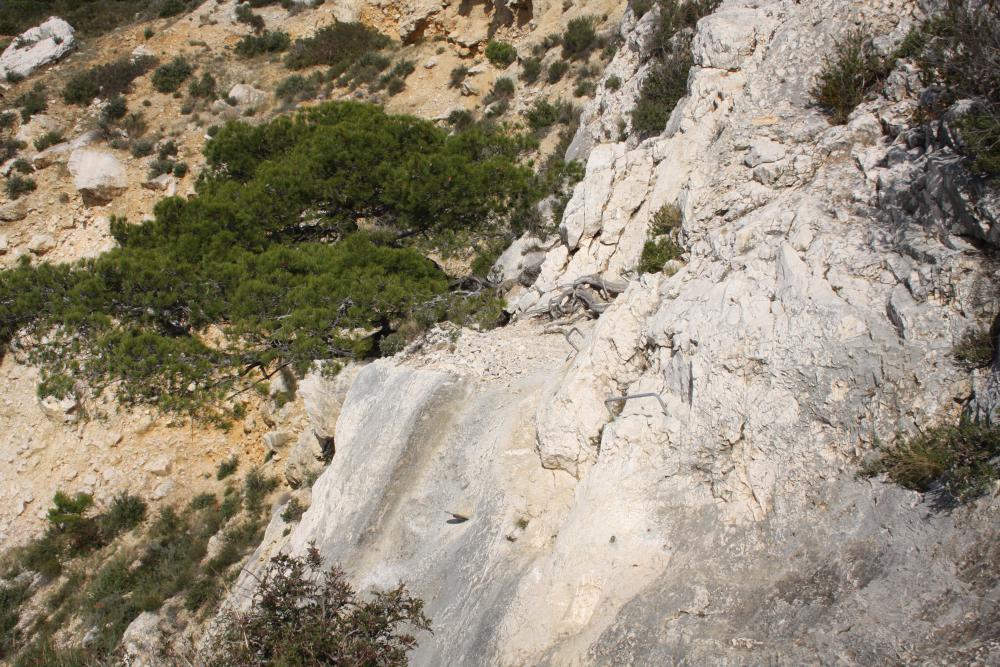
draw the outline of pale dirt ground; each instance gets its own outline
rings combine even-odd
[[[57,423],[44,414],[36,397],[37,370],[20,364],[9,353],[0,363],[0,544],[6,547],[26,541],[44,525],[45,514],[55,490],[93,492],[99,506],[124,489],[158,502],[180,502],[203,490],[217,490],[215,472],[219,462],[235,453],[242,457],[241,473],[264,460],[263,434],[272,429],[298,430],[304,415],[298,400],[266,423],[257,400],[250,398],[250,418],[228,430],[171,419],[146,410],[119,411],[111,405],[85,406],[95,417],[72,424]],[[230,50],[248,29],[231,21],[233,2],[209,0],[191,14],[122,28],[97,40],[85,42],[66,60],[5,91],[3,99],[12,100],[40,80],[47,86],[50,98],[47,114],[58,121],[70,139],[93,127],[98,110],[65,105],[58,94],[65,80],[78,69],[129,54],[142,45],[164,62],[182,54],[197,66],[195,76],[211,71],[223,93],[237,83],[246,83],[269,93],[269,101],[248,120],[261,121],[286,110],[271,94],[278,82],[292,73],[277,58],[246,61],[235,58]],[[377,95],[365,99],[384,103],[389,111],[439,120],[455,108],[482,109],[482,99],[498,76],[510,76],[518,84],[507,120],[514,120],[540,96],[571,99],[574,82],[570,75],[554,86],[544,82],[544,74],[533,87],[518,83],[518,63],[499,73],[481,54],[492,18],[481,4],[468,7],[452,4],[434,16],[419,43],[398,48],[393,57],[414,60],[416,67],[403,92],[387,100]],[[107,219],[115,214],[135,223],[149,216],[162,194],[142,187],[151,157],[137,159],[100,141],[93,147],[113,152],[126,167],[130,184],[126,191],[106,206],[85,206],[65,165],[52,165],[33,174],[39,189],[23,198],[29,212],[24,220],[0,224],[0,234],[8,238],[8,252],[0,257],[0,267],[11,266],[36,234],[51,235],[55,246],[43,256],[46,261],[64,262],[95,255],[113,246]],[[188,162],[190,173],[177,184],[177,195],[191,196],[201,166],[206,127],[240,116],[232,110],[220,114],[204,108],[187,117],[179,113],[185,98],[155,92],[147,75],[137,80],[127,98],[130,111],[142,111],[149,126],[148,137],[174,138],[180,148],[178,159]],[[610,15],[601,28],[615,25],[625,4],[599,0],[567,8],[553,7],[527,24],[497,27],[494,38],[514,43],[522,55],[549,33],[561,32],[567,19],[579,15]],[[328,1],[319,7],[291,14],[277,6],[257,10],[271,28],[280,28],[294,37],[306,35],[352,9]],[[508,373],[536,354],[565,353],[559,334],[541,346],[520,328],[511,332],[526,357],[492,368],[450,369],[461,372]],[[360,6],[360,19],[393,36],[404,10],[392,3]],[[480,71],[466,78],[478,94],[466,95],[448,85],[451,70],[461,64]],[[497,339],[466,331],[457,344],[472,347]],[[156,474],[147,470],[166,456],[170,471]],[[424,352],[413,363],[434,364],[440,354]],[[281,475],[281,455],[266,465],[272,474]],[[555,131],[543,141],[542,152],[550,151],[556,140]],[[348,90],[333,90],[329,98],[357,97]],[[558,48],[545,55],[545,65],[559,58]],[[143,34],[148,26],[155,32],[149,40]],[[482,40],[469,46],[470,37]]]

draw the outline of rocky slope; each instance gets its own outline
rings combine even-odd
[[[587,158],[587,172],[568,206],[556,241],[523,244],[541,264],[537,279],[511,296],[521,323],[431,353],[421,352],[364,367],[346,393],[335,429],[336,456],[312,489],[312,506],[288,536],[277,517],[250,570],[279,549],[300,552],[313,542],[363,587],[407,582],[425,600],[435,628],[413,656],[415,664],[750,664],[993,663],[999,659],[996,494],[948,512],[919,494],[857,475],[861,461],[879,441],[957,416],[972,403],[983,415],[995,415],[996,374],[959,369],[949,352],[962,335],[996,313],[996,203],[947,170],[954,161],[948,142],[905,127],[920,82],[905,66],[892,74],[882,95],[856,109],[845,126],[830,126],[808,94],[824,54],[854,25],[869,25],[889,49],[926,10],[911,2],[727,2],[698,24],[688,92],[660,137],[617,144],[617,122],[635,97],[649,22],[627,12],[621,24],[626,43],[609,66],[624,82],[619,91],[599,91],[571,150]],[[597,321],[550,333],[535,317],[567,283],[593,274],[629,284]],[[672,203],[681,210],[686,262],[674,275],[636,275],[634,270],[652,213]],[[237,588],[237,605],[254,580],[246,574]],[[518,372],[486,373],[509,364]]]

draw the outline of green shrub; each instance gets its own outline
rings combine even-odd
[[[320,81],[320,77],[314,75],[306,77],[301,75],[291,75],[280,82],[275,90],[275,95],[280,98],[290,102],[296,100],[309,99],[315,96],[318,92]]]
[[[0,162],[5,162],[15,156],[17,152],[25,147],[25,144],[15,139],[7,138],[0,138]]]
[[[265,23],[262,17],[254,13],[248,4],[237,4],[235,14],[237,22],[248,25],[255,33],[259,33],[263,31],[265,27]]]
[[[954,357],[959,363],[969,369],[982,368],[989,366],[993,361],[996,351],[997,333],[990,329],[976,329],[968,332],[953,350]]]
[[[173,167],[172,172],[174,176],[178,178],[182,178],[188,174],[189,170],[189,166],[184,162],[176,162]]]
[[[161,18],[167,18],[175,16],[182,13],[187,10],[187,4],[182,0],[165,0],[162,4],[158,15]]]
[[[49,147],[62,142],[64,138],[61,131],[52,130],[44,133],[35,139],[34,144],[36,150],[41,151]]]
[[[34,172],[34,168],[31,163],[27,160],[22,158],[18,158],[12,165],[12,169],[17,172],[23,174],[28,174]]]
[[[150,56],[136,58],[124,57],[109,63],[101,64],[72,75],[63,88],[62,97],[67,104],[88,105],[95,97],[111,98],[128,92],[134,80],[148,72],[156,63],[156,59]]]
[[[475,121],[473,114],[469,111],[464,109],[455,109],[448,114],[447,122],[457,130],[461,131],[470,127]]]
[[[22,176],[18,174],[13,174],[7,178],[6,187],[6,193],[10,199],[15,200],[25,194],[32,192],[37,189],[37,184],[33,179]]]
[[[405,78],[409,76],[415,70],[415,66],[413,62],[408,60],[401,60],[394,65],[390,71],[379,79],[378,84],[372,87],[373,90],[378,90],[385,87],[389,93],[393,95],[401,91],[405,86]]]
[[[547,80],[549,84],[554,84],[562,79],[569,69],[569,63],[564,60],[559,60],[552,63],[549,67],[547,73]]]
[[[149,156],[155,151],[155,142],[148,139],[138,139],[130,143],[130,152],[134,158],[139,158]]]
[[[616,75],[610,75],[605,81],[605,87],[609,90],[616,91],[620,89],[622,83],[620,78]]]
[[[265,476],[257,467],[249,471],[246,476],[244,482],[244,503],[246,508],[250,513],[255,514],[259,512],[262,508],[263,499],[272,491],[277,488],[278,482],[276,478]]]
[[[683,252],[682,248],[672,239],[668,237],[658,239],[645,242],[638,267],[639,273],[656,273],[662,271],[666,263],[671,260],[680,258]]]
[[[218,97],[217,88],[217,81],[210,73],[206,72],[198,79],[189,83],[189,95],[194,98],[201,98],[214,100]]]
[[[464,66],[460,66],[453,69],[450,74],[449,86],[453,88],[459,87],[465,80],[469,73],[469,69]]]
[[[236,44],[235,53],[240,56],[246,58],[252,57],[267,53],[278,53],[286,51],[292,43],[289,36],[286,32],[268,30],[259,35],[248,35],[244,37]]]
[[[687,80],[690,68],[693,64],[691,45],[694,27],[699,19],[713,12],[721,0],[658,0],[660,11],[659,25],[653,37],[652,64],[641,86],[639,97],[631,115],[632,131],[641,137],[650,136],[662,132],[673,110],[686,93]]]
[[[107,126],[124,118],[128,111],[125,96],[118,95],[110,98],[102,111],[102,124]]]
[[[297,498],[292,498],[287,503],[281,515],[282,520],[287,523],[296,522],[300,520],[306,509]]]
[[[510,43],[490,40],[485,50],[485,56],[493,65],[499,69],[505,69],[511,65],[517,58],[517,54],[515,48]]]
[[[172,93],[177,91],[183,82],[189,78],[193,72],[193,67],[183,57],[177,57],[171,62],[157,68],[152,75],[151,82],[155,90],[162,93]]]
[[[318,30],[313,37],[296,39],[285,60],[287,66],[295,70],[316,65],[336,66],[345,69],[365,54],[388,46],[389,41],[387,37],[360,23],[337,22]]]
[[[585,80],[577,83],[572,94],[576,97],[588,97],[594,95],[596,88],[595,84],[591,81]]]
[[[266,665],[343,664],[405,665],[407,655],[417,644],[416,638],[407,633],[407,629],[430,630],[430,622],[423,612],[423,602],[409,595],[403,585],[389,592],[377,593],[369,600],[360,599],[348,583],[342,571],[336,568],[323,571],[321,557],[313,547],[304,558],[281,555],[274,557],[262,574],[248,609],[244,612],[230,611],[223,616],[220,630],[210,651],[207,667],[262,667]]]
[[[540,58],[534,57],[528,57],[521,61],[522,68],[520,76],[521,80],[529,84],[534,83],[538,78],[540,76],[542,67]]]
[[[573,121],[576,110],[572,104],[559,100],[554,104],[545,99],[538,99],[525,114],[526,119],[530,127],[536,131],[548,128],[558,123],[568,123]]]
[[[921,492],[938,491],[946,498],[964,502],[980,496],[987,492],[1000,474],[1000,429],[964,421],[957,427],[939,426],[920,433],[910,438],[899,438],[893,446],[882,450],[878,459],[863,470],[867,475],[885,474],[897,484]]]
[[[218,467],[216,477],[217,480],[222,480],[234,473],[238,468],[239,464],[239,460],[238,456],[234,454],[232,457],[221,462]]]
[[[0,130],[11,129],[16,122],[17,114],[11,111],[0,112]]]
[[[22,641],[21,632],[16,629],[20,618],[20,609],[23,603],[30,599],[29,582],[0,582],[0,659],[9,658],[18,648]]]
[[[870,34],[862,28],[849,32],[843,41],[837,44],[832,57],[825,57],[822,70],[811,93],[817,104],[827,112],[834,124],[843,124],[853,110],[883,82],[891,70],[891,62],[886,61],[874,48]]]
[[[564,59],[586,59],[598,41],[595,29],[596,18],[588,16],[580,17],[570,20],[563,34],[562,43],[563,50],[562,55]]]
[[[138,526],[146,517],[147,503],[139,497],[123,491],[115,495],[107,511],[100,516],[99,520],[101,531],[104,541],[109,542],[122,533]]]
[[[370,84],[378,78],[381,72],[388,68],[391,61],[388,57],[376,52],[369,52],[364,54],[353,63],[339,79],[338,85],[356,87],[362,84]]]
[[[484,99],[485,104],[489,104],[498,100],[504,100],[508,99],[514,94],[515,86],[512,79],[505,77],[500,77],[495,81],[491,90]]]
[[[19,107],[21,116],[23,122],[28,122],[33,115],[43,112],[47,109],[47,100],[44,87],[40,84],[36,84],[32,89],[16,98],[12,103],[14,107]]]

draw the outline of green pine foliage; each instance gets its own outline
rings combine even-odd
[[[449,277],[409,244],[430,244],[462,234],[496,235],[517,232],[534,223],[533,205],[547,193],[548,179],[535,174],[524,157],[535,142],[500,127],[475,124],[456,134],[414,117],[389,115],[376,106],[337,101],[257,126],[231,122],[219,130],[204,150],[208,162],[192,199],[168,198],[156,204],[154,220],[132,225],[113,219],[112,233],[120,245],[103,255],[68,265],[23,263],[0,274],[0,342],[42,369],[43,384],[53,390],[76,391],[70,377],[96,393],[107,390],[125,405],[139,403],[210,418],[237,392],[263,381],[267,368],[289,363],[302,373],[315,359],[377,355],[380,340],[414,320],[426,327],[455,313],[474,321],[485,321],[454,304],[428,311],[424,304],[440,301],[449,291]],[[211,342],[204,334],[209,326],[222,328],[225,343]]]

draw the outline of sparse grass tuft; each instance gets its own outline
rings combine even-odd
[[[883,450],[878,460],[865,468],[864,473],[870,475],[885,474],[893,481],[907,488],[922,492],[937,491],[947,498],[962,502],[977,498],[989,490],[1000,474],[1000,428],[963,421],[959,426],[939,426],[920,433],[913,437],[899,439],[893,446]]]

